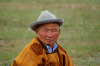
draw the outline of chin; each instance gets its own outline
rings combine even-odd
[[[45,43],[48,45],[52,45],[54,43]]]

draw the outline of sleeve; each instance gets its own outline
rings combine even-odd
[[[66,52],[67,59],[65,59],[64,60],[66,63],[66,60],[68,60],[68,66],[74,66],[74,65],[67,53]],[[65,57],[64,56],[64,58],[65,58]]]

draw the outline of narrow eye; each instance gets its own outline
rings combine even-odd
[[[46,32],[49,30],[47,29],[42,30],[45,32]]]
[[[57,32],[57,30],[55,29],[53,29],[52,32]]]

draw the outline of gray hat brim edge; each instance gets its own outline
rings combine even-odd
[[[35,30],[38,25],[50,23],[58,23],[59,25],[59,27],[63,24],[64,20],[63,18],[59,19],[51,19],[45,20],[34,22],[30,25],[30,27],[34,32]]]

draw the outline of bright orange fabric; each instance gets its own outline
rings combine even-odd
[[[11,66],[74,66],[74,64],[73,64],[65,50],[60,46],[58,44],[57,52],[49,54],[47,50],[41,45],[43,44],[40,44],[40,43],[37,37],[33,39],[20,53],[17,57],[16,57]]]

